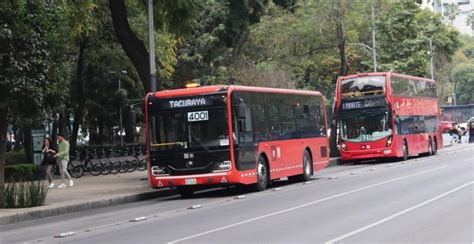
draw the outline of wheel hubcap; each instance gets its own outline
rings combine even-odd
[[[306,175],[310,175],[311,171],[311,166],[310,161],[308,157],[305,157],[304,164],[305,169],[305,173]]]
[[[265,167],[261,161],[258,166],[258,173],[260,184],[263,185],[266,181],[266,172]]]

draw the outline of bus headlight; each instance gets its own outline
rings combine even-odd
[[[220,162],[216,163],[215,168],[216,169],[212,172],[227,171],[231,170],[232,166],[231,165],[231,161],[222,161],[224,162]]]
[[[344,141],[341,141],[341,146],[344,151],[347,151],[347,147]]]
[[[391,146],[393,137],[391,136],[389,136],[386,143],[386,147],[390,147]]]
[[[154,176],[159,175],[167,174],[166,173],[164,167],[156,166],[152,166],[151,169],[152,173]]]

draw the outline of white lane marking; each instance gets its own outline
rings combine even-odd
[[[142,216],[144,217],[139,217],[132,219],[129,220],[129,222],[138,222],[142,221],[147,220],[147,217],[146,217]]]
[[[193,235],[179,239],[168,242],[169,243],[176,243],[191,239],[197,237],[205,235],[219,231],[233,227],[251,222],[266,218],[280,214],[288,212],[308,206],[323,202],[350,194],[365,190],[376,187],[382,185],[397,181],[411,177],[423,174],[444,168],[449,165],[444,165],[438,167],[412,174],[386,181],[374,184],[353,190],[341,193],[328,197],[300,205],[261,216],[239,222],[207,231],[202,232],[198,234]]]
[[[61,233],[59,234],[54,236],[54,238],[62,238],[70,236],[75,235],[75,232],[63,232],[65,233]]]
[[[449,191],[437,196],[430,199],[426,201],[399,212],[390,216],[387,217],[381,220],[366,226],[351,232],[326,242],[326,244],[331,244],[335,242],[340,241],[354,235],[381,224],[386,222],[399,216],[414,210],[446,196],[457,191],[474,184],[474,181],[472,181],[457,187]]]

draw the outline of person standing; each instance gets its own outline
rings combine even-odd
[[[55,154],[54,157],[57,158],[60,170],[62,183],[57,187],[60,188],[64,188],[66,187],[65,182],[65,177],[66,175],[69,180],[69,187],[73,187],[73,181],[70,175],[67,170],[67,166],[69,161],[69,145],[68,141],[65,140],[64,135],[65,134],[59,133],[57,135],[57,140],[59,141],[58,148],[58,153]]]
[[[53,177],[52,176],[51,172],[55,165],[56,165],[56,161],[54,157],[55,153],[56,155],[56,150],[53,145],[51,140],[49,138],[45,138],[44,141],[42,149],[43,157],[42,165],[47,167],[46,168],[46,176],[49,183],[48,189],[49,188],[50,189],[54,187]]]

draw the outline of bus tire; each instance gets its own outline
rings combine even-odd
[[[288,177],[289,180],[293,182],[305,182],[311,179],[311,175],[313,174],[312,159],[311,155],[308,150],[306,150],[304,151],[303,160],[303,174],[299,175],[293,176]]]
[[[269,184],[269,174],[267,161],[263,155],[260,155],[258,159],[257,168],[257,181],[255,185],[254,186],[254,190],[257,191],[264,191],[267,187]]]
[[[184,198],[190,198],[194,195],[195,189],[190,187],[182,186],[178,186],[177,189],[179,194]]]
[[[428,144],[428,156],[430,156],[434,155],[434,153],[433,144],[431,139],[430,137]]]
[[[403,149],[403,152],[402,161],[406,161],[408,158],[408,147],[406,141],[404,141],[402,151]]]
[[[433,155],[436,155],[437,153],[438,147],[438,143],[436,137],[434,137],[433,151]]]

